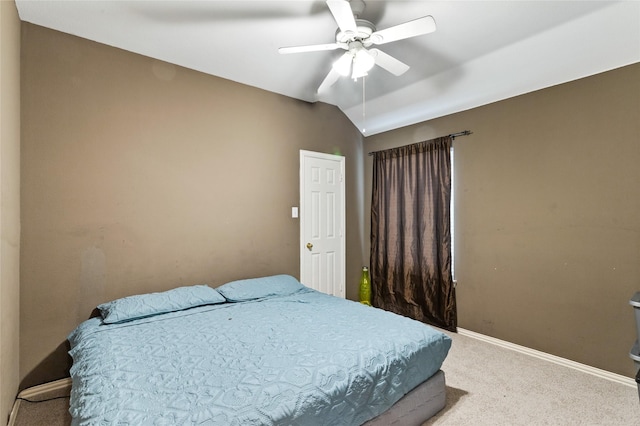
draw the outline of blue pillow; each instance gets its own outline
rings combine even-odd
[[[214,289],[205,285],[196,285],[194,286],[180,287],[163,292],[144,294],[131,296],[119,299],[99,305],[98,308],[103,318],[103,323],[112,324],[155,315],[187,309],[193,307],[212,304],[224,303],[225,299]]]
[[[300,282],[290,275],[276,275],[272,276],[234,281],[220,286],[216,290],[230,302],[238,302],[276,296],[282,296],[291,294],[306,288]]]

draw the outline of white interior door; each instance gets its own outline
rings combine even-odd
[[[344,177],[345,157],[300,150],[300,248],[301,282],[311,288],[336,296],[344,298],[346,293],[345,286],[345,181]]]

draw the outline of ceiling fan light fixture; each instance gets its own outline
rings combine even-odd
[[[351,66],[353,59],[353,55],[349,52],[344,53],[339,59],[334,62],[332,66],[334,70],[343,76],[348,76],[351,72]]]
[[[351,76],[354,80],[360,77],[368,75],[368,71],[372,69],[375,64],[375,59],[366,49],[362,48],[357,50],[354,56],[353,63],[353,71]]]

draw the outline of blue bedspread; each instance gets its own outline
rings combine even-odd
[[[384,412],[406,393],[438,371],[451,345],[450,337],[424,324],[385,311],[306,289],[290,295],[270,297],[259,300],[203,306],[116,324],[103,324],[99,317],[83,322],[69,337],[73,362],[70,412],[76,425],[358,425]]]

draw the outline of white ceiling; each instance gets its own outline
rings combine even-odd
[[[437,32],[383,45],[378,48],[411,66],[409,72],[397,77],[376,66],[363,83],[343,77],[320,99],[315,91],[342,50],[280,55],[277,47],[297,45],[333,43],[337,26],[325,2],[300,0],[276,1],[184,1],[16,0],[21,20],[67,33],[308,102],[321,101],[338,106],[366,136],[449,114],[630,64],[640,62],[640,1],[369,1],[361,17],[374,23],[380,30],[426,15],[434,16]]]

